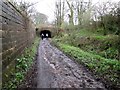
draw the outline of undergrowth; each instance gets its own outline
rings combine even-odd
[[[12,77],[11,75],[11,80],[10,80],[4,85],[2,89],[4,90],[8,89],[6,90],[15,90],[23,80],[27,72],[32,64],[35,57],[35,55],[37,51],[37,47],[39,42],[39,38],[37,36],[34,42],[31,47],[27,48],[25,48],[24,53],[21,55],[16,59],[15,58],[16,62],[15,69],[15,73],[13,73]]]
[[[90,30],[83,29],[79,30],[76,30],[62,34],[61,38],[60,36],[56,36],[54,40],[56,40],[56,41],[71,45],[77,47],[79,47],[81,49],[94,54],[97,54],[108,59],[119,59],[118,46],[118,35],[111,34],[107,35],[103,35],[102,33],[92,30],[94,31]]]
[[[111,59],[107,59],[103,57],[102,57],[99,55],[94,54],[84,51],[77,47],[72,46],[65,44],[55,42],[56,44],[63,52],[72,57],[80,63],[84,64],[86,66],[97,76],[95,77],[100,77],[105,84],[109,85],[109,87],[119,87],[120,85],[120,62],[117,60]]]

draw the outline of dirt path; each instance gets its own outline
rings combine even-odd
[[[62,53],[61,51],[54,47],[50,45],[49,41],[45,39],[41,41],[38,49],[37,65],[38,65],[37,70],[37,88],[84,88],[104,88],[103,84],[97,81],[92,77],[88,71],[83,68],[83,66],[79,65],[69,58]]]

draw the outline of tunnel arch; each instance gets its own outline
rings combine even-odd
[[[51,33],[52,35],[51,31],[47,30],[44,30],[40,31],[40,36],[42,39],[45,38],[51,38]]]

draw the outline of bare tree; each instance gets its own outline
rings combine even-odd
[[[107,20],[106,22],[107,18],[106,20],[107,17],[103,17],[106,15],[112,13],[110,12],[114,10],[112,9],[116,9],[114,8],[114,4],[110,2],[105,2],[101,4],[97,4],[95,7],[98,17],[99,16],[98,20],[99,19],[100,22],[101,20],[101,24],[104,30],[104,35],[108,34],[107,33],[107,29],[106,24],[107,26]],[[111,14],[111,15],[112,15],[113,14]]]
[[[31,16],[33,21],[34,21],[35,25],[38,26],[41,24],[46,24],[47,22],[48,17],[44,14],[37,12],[35,14]]]
[[[64,15],[65,15],[64,11],[65,7],[65,3],[64,0],[62,0],[64,1],[61,0],[57,1],[55,6],[56,6],[55,14],[56,20],[55,21],[57,26],[60,27],[61,27],[62,23],[64,23]]]
[[[73,1],[70,5],[70,2],[67,0],[66,1],[70,11],[70,14],[68,14],[69,20],[69,24],[74,25],[73,19],[75,18],[73,18],[74,12],[73,5]]]
[[[90,0],[86,2],[87,1],[81,0],[75,0],[76,4],[73,6],[75,7],[74,14],[76,12],[77,13],[78,25],[80,26],[85,25],[89,25],[91,16],[91,10],[92,8],[91,7],[92,1]]]

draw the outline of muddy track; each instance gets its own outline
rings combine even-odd
[[[99,89],[106,90],[104,86],[101,82],[95,80],[93,76],[92,76],[88,70],[81,65],[77,63],[73,60],[72,60],[62,53],[61,51],[54,47],[49,44],[51,43],[47,40],[45,39],[41,41],[38,48],[38,52],[35,59],[34,63],[31,68],[27,74],[26,78],[23,82],[19,87],[20,89],[23,88],[94,88]]]
[[[100,88],[105,89],[103,84],[95,80],[94,78],[83,66],[76,63],[61,52],[61,51],[54,47],[50,45],[49,41],[45,39],[41,41],[38,49],[37,66],[37,73],[38,73],[36,78],[37,82],[37,88]]]

